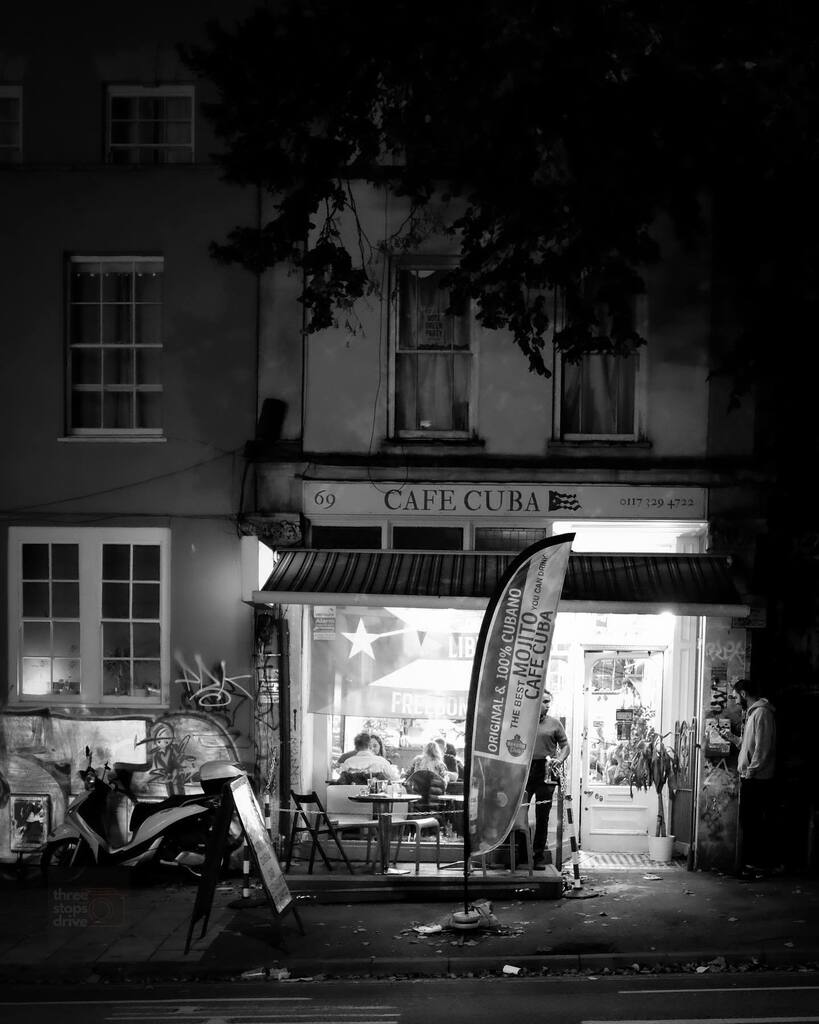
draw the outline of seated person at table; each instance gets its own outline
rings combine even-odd
[[[444,761],[441,749],[436,742],[431,742],[426,745],[423,752],[413,760],[409,774],[422,770],[431,771],[438,775],[446,783],[457,780],[457,774],[448,770]]]
[[[379,779],[394,781],[399,780],[399,770],[384,758],[374,753],[370,746],[371,736],[367,733],[359,733],[354,740],[355,751],[344,760],[341,778],[343,784],[348,778],[353,785],[363,780],[353,776],[372,776]]]
[[[460,759],[458,758],[455,746],[450,743],[445,743],[444,762],[446,767],[449,772],[454,772],[458,781],[463,780],[464,766]]]
[[[387,757],[382,739],[376,733],[369,733],[369,749],[378,756],[382,757],[391,764],[393,763]],[[357,750],[353,750],[341,754],[337,761],[337,765],[341,765],[356,754]]]

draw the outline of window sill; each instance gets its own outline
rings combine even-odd
[[[164,435],[114,434],[104,435],[65,435],[57,438],[58,443],[166,443],[167,439]]]
[[[639,440],[595,439],[591,438],[583,440],[565,440],[548,442],[549,451],[607,450],[616,449],[623,451],[648,450],[652,448],[651,441]]]
[[[33,713],[39,713],[46,709],[55,714],[63,713],[68,714],[80,710],[84,713],[101,714],[105,717],[124,714],[129,715],[141,715],[167,712],[170,708],[169,702],[150,703],[146,701],[129,701],[125,698],[102,702],[98,699],[84,699],[80,696],[53,694],[46,696],[9,696],[8,707],[18,712],[29,710]]]
[[[444,447],[455,448],[485,448],[485,440],[474,436],[447,436],[443,435],[433,436],[426,434],[414,434],[409,436],[392,437],[384,441],[383,448],[397,449],[410,447],[428,446],[438,448]]]

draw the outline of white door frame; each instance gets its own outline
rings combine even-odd
[[[582,645],[582,666],[583,676],[577,720],[579,735],[577,767],[577,796],[573,803],[578,809],[578,837],[581,847],[589,851],[633,853],[645,853],[647,846],[648,818],[655,808],[656,796],[653,791],[634,791],[632,796],[627,785],[607,783],[592,779],[589,773],[591,742],[591,665],[593,657],[611,652],[612,656],[623,655],[642,655],[651,662],[656,688],[654,725],[660,729],[663,721],[663,703],[670,696],[665,692],[668,682],[667,647],[630,644],[621,644],[611,647],[597,643]],[[612,692],[612,712],[619,698]]]

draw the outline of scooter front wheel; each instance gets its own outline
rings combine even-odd
[[[50,888],[77,882],[93,861],[90,849],[84,839],[77,837],[68,837],[49,843],[43,853],[40,864],[42,878],[46,885]]]

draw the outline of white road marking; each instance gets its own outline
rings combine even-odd
[[[180,1008],[178,999],[146,999],[142,1000],[128,999],[94,999],[92,1000],[50,1001],[46,1000],[28,1001],[12,1001],[0,1000],[0,1006],[90,1006],[99,1005],[116,1006],[169,1005],[175,1008]],[[225,997],[201,998],[185,1007],[189,1009],[211,1003],[228,1004],[244,1003],[249,1006],[254,1006],[258,1005],[259,1000],[252,1000],[246,997]],[[265,1001],[275,1002],[304,1003],[313,1001],[313,997],[292,997],[276,996],[274,997],[261,997]]]
[[[691,988],[662,988],[618,990],[618,994],[630,995],[641,994],[676,994],[729,992],[733,993],[767,991],[812,991],[819,990],[819,986],[804,985],[802,986],[735,986]]]
[[[816,1024],[819,1020],[818,1016],[805,1016],[790,1015],[786,1016],[766,1017],[733,1017],[719,1018],[707,1017],[707,1024]],[[610,1018],[606,1019],[584,1019],[581,1024],[649,1024],[647,1019],[636,1019],[630,1020],[619,1018]],[[705,1024],[703,1018],[651,1018],[650,1024]]]

